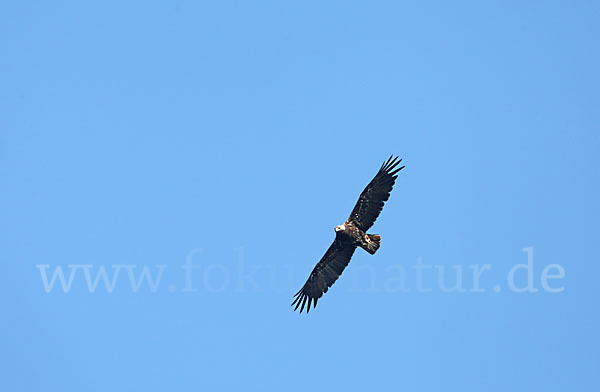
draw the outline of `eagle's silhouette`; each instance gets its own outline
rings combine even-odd
[[[375,253],[380,247],[381,236],[376,234],[367,234],[366,231],[371,228],[389,197],[398,173],[405,166],[397,167],[402,160],[391,156],[381,167],[375,176],[362,192],[348,220],[344,224],[335,226],[336,238],[325,254],[315,267],[303,287],[296,294],[292,305],[296,311],[300,306],[300,314],[308,303],[307,312],[309,312],[312,303],[315,308],[318,300],[338,278],[348,264],[357,247],[361,247],[371,254]]]

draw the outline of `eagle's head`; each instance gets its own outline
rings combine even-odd
[[[336,227],[334,228],[336,232],[344,231],[345,229],[345,225],[341,224],[343,225],[334,226]]]

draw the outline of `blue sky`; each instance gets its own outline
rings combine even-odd
[[[590,1],[474,2],[244,2],[148,1],[64,2],[4,2],[0,7],[0,212],[3,270],[0,287],[3,324],[1,389],[14,391],[289,390],[525,391],[591,390],[598,387],[598,192],[599,103],[598,3]],[[308,316],[292,312],[290,302],[334,237],[333,227],[346,219],[362,189],[389,154],[399,154],[406,163],[390,199],[372,232],[383,234],[382,247],[375,256],[358,251],[342,276]],[[474,287],[474,270],[482,270],[478,286]]]

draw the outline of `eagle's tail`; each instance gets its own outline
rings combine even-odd
[[[381,236],[376,234],[367,234],[367,245],[365,249],[368,253],[373,254],[378,250],[381,244]]]

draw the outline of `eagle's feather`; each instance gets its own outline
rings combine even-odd
[[[315,308],[317,300],[329,289],[342,273],[345,268],[348,264],[357,246],[353,245],[350,240],[345,239],[336,238],[320,261],[317,263],[304,286],[295,294],[295,299],[291,306],[297,305],[294,310],[301,306],[300,312],[303,311],[305,304],[308,298],[308,304],[307,313],[313,300]]]
[[[390,157],[381,167],[377,174],[365,188],[361,194],[348,220],[349,223],[353,223],[365,232],[371,228],[383,208],[384,202],[388,200],[399,171],[405,167],[403,166],[396,168],[402,160],[397,158]]]

